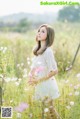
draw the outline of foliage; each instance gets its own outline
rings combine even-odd
[[[65,22],[65,21],[72,22],[80,22],[80,6],[69,6],[65,7],[59,11],[58,21],[59,20]]]
[[[10,32],[8,31],[19,32],[23,32],[21,33],[28,31],[30,28],[31,30],[31,25],[32,23],[28,20],[25,18],[23,19],[22,19],[18,22],[9,22],[5,23],[1,21],[0,24],[0,31],[4,31],[5,33],[5,31]]]

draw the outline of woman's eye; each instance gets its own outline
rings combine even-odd
[[[40,32],[40,30],[37,31]]]
[[[41,32],[44,33],[44,31]]]

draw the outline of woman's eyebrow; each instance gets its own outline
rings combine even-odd
[[[38,29],[38,33],[40,30],[41,29]]]

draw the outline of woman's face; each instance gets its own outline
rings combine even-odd
[[[40,28],[37,33],[37,41],[42,41],[46,40],[47,36],[47,30],[44,26]]]

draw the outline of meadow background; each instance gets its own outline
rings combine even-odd
[[[28,80],[28,73],[29,73],[32,60],[33,57],[32,50],[35,44],[35,37],[37,32],[37,28],[38,24],[37,23],[36,27],[30,29],[24,32],[17,32],[9,31],[8,28],[1,31],[0,32],[0,86],[2,89],[0,96],[0,101],[2,100],[1,104],[0,105],[7,106],[12,106],[13,108],[13,115],[12,119],[42,119],[42,102],[40,101],[35,101],[33,97],[34,93],[34,86],[29,86],[27,82]],[[80,42],[80,23],[76,22],[72,22],[64,21],[66,22],[57,21],[59,22],[51,23],[51,24],[55,31],[55,40],[52,49],[55,55],[55,56],[58,66],[59,73],[56,75],[56,79],[58,83],[61,95],[59,99],[55,100],[55,106],[57,110],[62,118],[63,119],[79,119],[80,117],[80,49],[77,55],[76,59],[71,70],[70,71],[66,71],[66,69],[70,66],[72,62],[78,46]],[[44,110],[45,119],[47,119],[46,118],[47,110],[46,112],[47,106]],[[22,108],[26,108],[22,110],[21,111]]]

